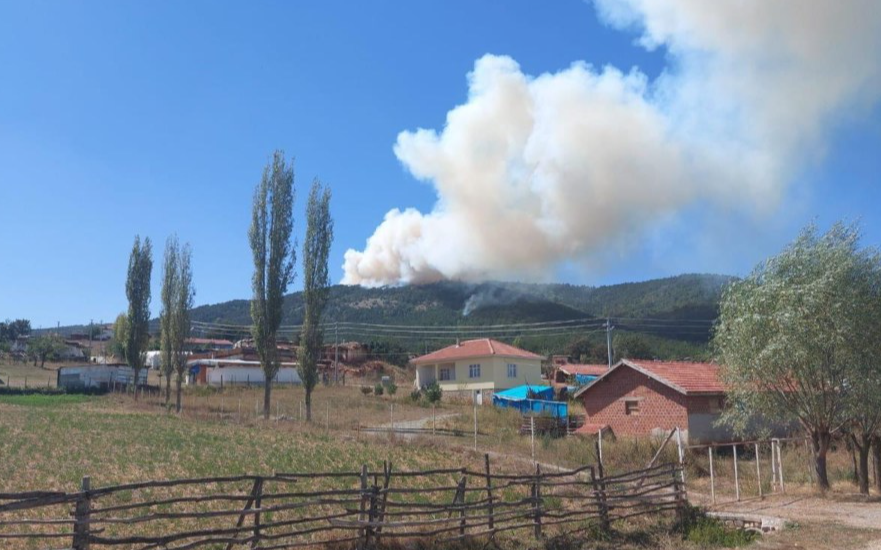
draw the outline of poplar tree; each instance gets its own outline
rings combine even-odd
[[[180,413],[182,405],[182,385],[187,366],[187,356],[185,352],[185,342],[191,331],[191,319],[190,312],[193,307],[195,293],[191,263],[192,252],[189,244],[185,244],[177,253],[177,263],[176,292],[174,296],[173,305],[171,346],[173,351],[172,358],[176,375],[176,411]]]
[[[299,372],[305,391],[306,417],[309,422],[312,417],[312,392],[318,381],[318,362],[323,346],[323,337],[320,322],[328,297],[330,283],[328,273],[328,257],[333,238],[333,221],[330,214],[331,191],[316,179],[311,186],[306,212],[307,222],[306,235],[302,250],[304,274],[303,284],[304,318],[300,341]]]
[[[277,333],[281,324],[283,299],[288,287],[294,280],[296,255],[295,245],[292,241],[293,221],[294,183],[293,163],[287,164],[282,151],[277,150],[265,168],[260,182],[256,188],[253,201],[251,225],[249,231],[249,242],[252,252],[254,267],[251,304],[252,334],[264,375],[264,393],[263,414],[265,419],[269,418],[271,402],[271,385],[281,367],[277,347]]]
[[[133,369],[135,398],[138,398],[137,388],[140,371],[144,368],[146,350],[149,342],[149,306],[151,295],[150,287],[152,267],[152,246],[150,240],[147,236],[141,244],[140,236],[136,236],[129,260],[126,288],[126,294],[128,299],[126,347],[125,355],[129,365]]]
[[[172,343],[174,328],[174,312],[179,283],[178,258],[178,251],[179,247],[177,237],[173,235],[167,239],[165,248],[162,277],[160,325],[160,344],[161,372],[165,379],[166,384],[165,401],[166,407],[169,403],[171,394],[171,378],[174,371],[174,351]]]

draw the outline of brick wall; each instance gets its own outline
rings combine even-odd
[[[581,396],[588,417],[587,423],[608,424],[616,435],[651,435],[654,429],[668,431],[675,427],[688,428],[687,397],[645,375],[623,365]],[[637,399],[639,404],[639,413],[627,415],[625,409],[626,399]]]

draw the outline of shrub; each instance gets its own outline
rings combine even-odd
[[[415,402],[418,402],[421,398],[422,395],[420,390],[418,388],[413,390],[410,394],[410,399]]]
[[[398,388],[394,381],[390,381],[386,389],[389,395],[392,396],[396,394]]]
[[[378,383],[374,386],[373,391],[375,395],[379,396],[383,395],[384,391],[383,385],[380,383]]]
[[[426,398],[429,403],[436,403],[441,401],[442,395],[442,391],[438,383],[435,381],[430,384],[424,389],[424,393]]]
[[[674,529],[680,532],[685,540],[696,544],[702,548],[709,548],[716,547],[731,548],[747,546],[757,538],[758,534],[752,531],[728,527],[722,522],[717,519],[706,516],[698,507],[689,507],[686,511],[683,518]]]
[[[361,393],[364,395],[368,395],[372,392],[372,388],[371,388],[368,386],[362,386],[360,389]]]

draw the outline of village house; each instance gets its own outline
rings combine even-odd
[[[724,407],[725,391],[719,377],[719,366],[712,363],[635,360],[625,360],[619,362],[592,382],[576,391],[574,397],[582,402],[587,414],[587,420],[583,431],[596,433],[601,428],[610,430],[618,436],[644,436],[668,433],[674,428],[680,428],[684,437],[690,442],[710,442],[731,441],[732,437],[730,430],[715,425]]]
[[[523,385],[542,385],[541,364],[544,357],[492,339],[475,339],[461,342],[410,360],[416,368],[416,388],[423,388],[434,382],[438,383],[445,396],[473,399],[478,404],[491,402],[491,396],[496,391]]]

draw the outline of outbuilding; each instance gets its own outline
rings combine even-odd
[[[126,364],[84,364],[86,365],[68,366],[60,367],[56,372],[56,383],[57,387],[71,390],[89,388],[106,390],[114,386],[126,386],[132,383],[134,376],[134,370]],[[139,371],[138,385],[143,386],[147,384],[148,376],[147,368]]]
[[[719,366],[713,363],[641,360],[625,360],[619,362],[592,382],[576,391],[574,397],[582,401],[587,414],[587,423],[591,425],[606,426],[619,436],[642,436],[662,434],[679,427],[690,443],[731,441],[733,435],[729,429],[715,425],[725,404],[725,390],[719,377]]]
[[[265,378],[259,361],[251,361],[235,359],[196,359],[187,362],[189,372],[188,383],[197,384],[206,384],[212,386],[235,385],[263,385]],[[277,384],[300,384],[301,382],[296,363],[287,363],[283,362],[273,381]]]

